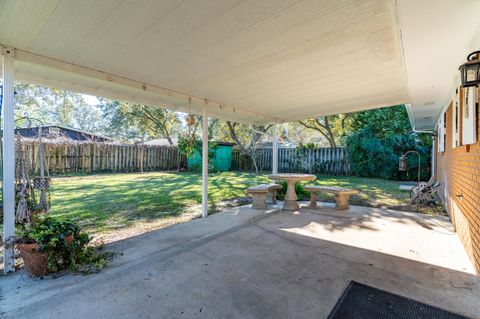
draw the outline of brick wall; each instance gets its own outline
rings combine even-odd
[[[445,150],[442,154],[437,151],[436,162],[436,175],[437,179],[441,184],[439,194],[451,218],[456,230],[464,245],[466,250],[472,261],[478,273],[480,273],[480,141],[480,117],[478,106],[476,110],[477,118],[477,143],[470,145],[462,145],[454,149],[452,147],[452,104],[446,112],[446,127]],[[460,120],[460,133],[462,124]]]

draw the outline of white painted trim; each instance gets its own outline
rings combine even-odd
[[[14,187],[15,157],[14,120],[14,48],[1,47],[1,54],[3,57],[3,95],[2,103],[3,129],[3,181],[2,185],[3,193],[3,235],[5,248],[4,255],[4,270],[6,273],[15,271],[14,246],[15,222],[15,191]]]
[[[206,217],[208,213],[208,154],[208,109],[206,105],[203,108],[203,115],[202,119],[203,123],[202,138],[202,218]]]
[[[278,172],[278,143],[277,130],[277,126],[275,123],[272,127],[272,174],[277,174]]]
[[[439,126],[438,129],[438,151],[439,153],[443,153],[445,150],[445,143],[446,145],[445,138],[445,133],[446,135],[445,126],[445,114],[443,111],[442,114],[437,125]]]
[[[463,100],[461,104],[463,108],[462,112],[461,112],[463,120],[462,131],[462,145],[466,145],[475,144],[477,141],[477,119],[476,114],[478,99],[477,95],[478,87],[467,87],[463,89]],[[466,115],[468,111],[469,116],[467,119]]]
[[[211,100],[186,93],[131,79],[101,71],[55,59],[32,53],[24,50],[16,49],[15,54],[16,61],[44,66],[50,68],[86,77],[111,83],[122,86],[139,90],[139,95],[142,91],[156,94],[181,101],[186,105],[190,103],[233,113],[236,113],[274,123],[275,122],[279,123],[284,121],[276,117],[269,117],[264,114],[250,111],[217,101]],[[125,99],[135,102],[143,103],[141,96],[126,96],[103,88],[91,89],[93,88],[85,88],[76,82],[61,85],[66,88],[83,93],[96,94],[112,98]],[[34,77],[36,83],[48,85],[55,84],[61,84],[51,79]],[[160,107],[176,109],[176,106],[166,105],[161,103]],[[159,101],[148,103],[159,106]],[[22,77],[27,81],[29,76]]]
[[[457,90],[456,88],[454,95],[452,96],[452,100],[451,104],[452,108],[451,119],[452,123],[451,128],[451,133],[452,137],[451,144],[452,149],[456,149],[455,148],[460,146],[460,113],[461,115],[460,106],[460,102],[459,98],[460,94],[460,86]]]

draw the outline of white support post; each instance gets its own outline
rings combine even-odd
[[[208,202],[208,150],[209,152],[208,145],[208,117],[207,106],[203,106],[203,115],[202,119],[203,123],[202,138],[202,218],[205,218],[207,216]]]
[[[14,248],[15,216],[15,197],[14,182],[15,160],[14,122],[14,49],[6,47],[0,47],[3,58],[3,90],[2,94],[3,152],[3,179],[2,183],[3,193],[3,222],[4,256],[4,270],[6,273],[15,271]]]
[[[272,172],[273,174],[277,174],[278,172],[278,146],[277,129],[277,125],[275,124],[273,124],[272,131],[273,129],[272,140]]]

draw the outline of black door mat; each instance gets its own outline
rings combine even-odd
[[[402,319],[468,319],[467,317],[461,316],[420,302],[359,283],[351,281],[328,317],[328,319]]]

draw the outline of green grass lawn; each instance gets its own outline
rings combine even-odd
[[[145,173],[107,174],[86,176],[58,177],[53,179],[53,186],[51,194],[51,215],[63,218],[67,218],[79,221],[87,230],[98,232],[129,226],[139,220],[145,221],[163,219],[180,215],[188,209],[201,203],[201,177],[199,173],[184,172],[176,173],[153,172]],[[229,173],[210,174],[209,179],[209,201],[214,204],[222,200],[237,197],[246,196],[245,191],[250,185],[267,181],[268,178],[247,173]]]
[[[59,177],[53,178],[53,186],[51,194],[51,214],[56,217],[73,219],[79,222],[88,230],[98,233],[133,225],[139,221],[145,222],[179,216],[189,208],[201,204],[201,177],[200,173],[184,172],[175,173],[159,172],[146,173],[108,174],[85,176]],[[377,207],[400,208],[408,204],[409,194],[398,189],[400,182],[376,179],[340,176],[318,176],[315,184],[338,186],[357,189],[362,193],[351,198],[351,203],[361,205]],[[209,199],[211,204],[216,204],[223,200],[246,196],[245,189],[251,185],[269,181],[266,177],[266,173],[258,176],[252,173],[238,172],[223,172],[209,175]],[[333,197],[328,195],[321,195],[320,200],[333,201]]]

